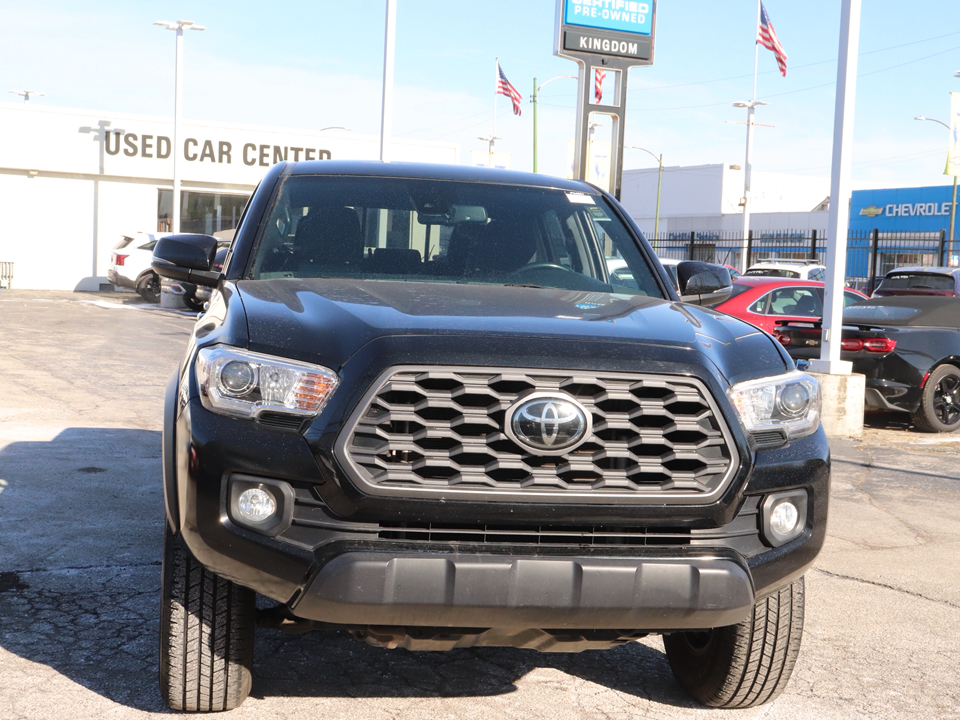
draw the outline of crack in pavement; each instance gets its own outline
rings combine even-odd
[[[840,579],[849,580],[857,583],[870,585],[909,595],[918,599],[921,599],[955,609],[960,609],[960,604],[945,600],[929,597],[920,593],[880,582],[837,573],[820,568],[814,568],[811,572],[818,572],[833,578]]]
[[[851,487],[866,497],[869,506],[894,520],[913,535],[914,542],[918,546],[928,545],[931,541],[930,537],[921,530],[887,508],[880,505],[870,490],[862,486],[869,478],[869,471],[877,469],[872,453],[867,451],[869,456],[867,461],[860,463],[845,461],[847,464],[862,468],[855,477],[848,479]],[[858,546],[872,549],[889,546],[878,546],[865,543],[853,543]]]

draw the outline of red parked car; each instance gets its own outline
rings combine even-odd
[[[776,322],[787,320],[799,321],[822,318],[823,312],[824,282],[763,276],[743,276],[734,280],[731,298],[712,308],[746,321],[772,334],[776,328]],[[844,289],[844,307],[864,300],[868,297],[855,290]]]

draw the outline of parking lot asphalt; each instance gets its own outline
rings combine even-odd
[[[901,415],[869,415],[861,439],[832,439],[833,470],[828,541],[807,579],[806,624],[802,652],[788,690],[773,704],[743,711],[714,711],[694,705],[674,681],[658,638],[649,638],[613,651],[560,655],[490,648],[419,654],[371,648],[340,634],[314,633],[297,637],[259,630],[252,696],[229,717],[397,719],[438,718],[696,718],[700,717],[858,719],[960,717],[960,437],[918,434]],[[135,295],[0,290],[0,607],[0,720],[46,718],[142,718],[168,714],[157,687],[162,499],[160,453],[163,390],[183,351],[195,317],[144,305]]]

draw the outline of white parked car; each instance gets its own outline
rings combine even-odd
[[[145,301],[152,302],[160,302],[160,280],[151,267],[154,247],[158,239],[170,233],[149,233],[139,232],[125,237],[112,249],[110,268],[107,273],[108,281],[115,286],[136,290]]]
[[[806,259],[785,259],[771,258],[751,265],[743,275],[748,276],[762,276],[809,280],[825,282],[826,276],[826,267]]]

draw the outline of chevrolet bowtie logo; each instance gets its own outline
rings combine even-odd
[[[874,206],[869,206],[861,209],[860,214],[862,216],[866,216],[870,218],[873,218],[883,214],[885,208]]]

